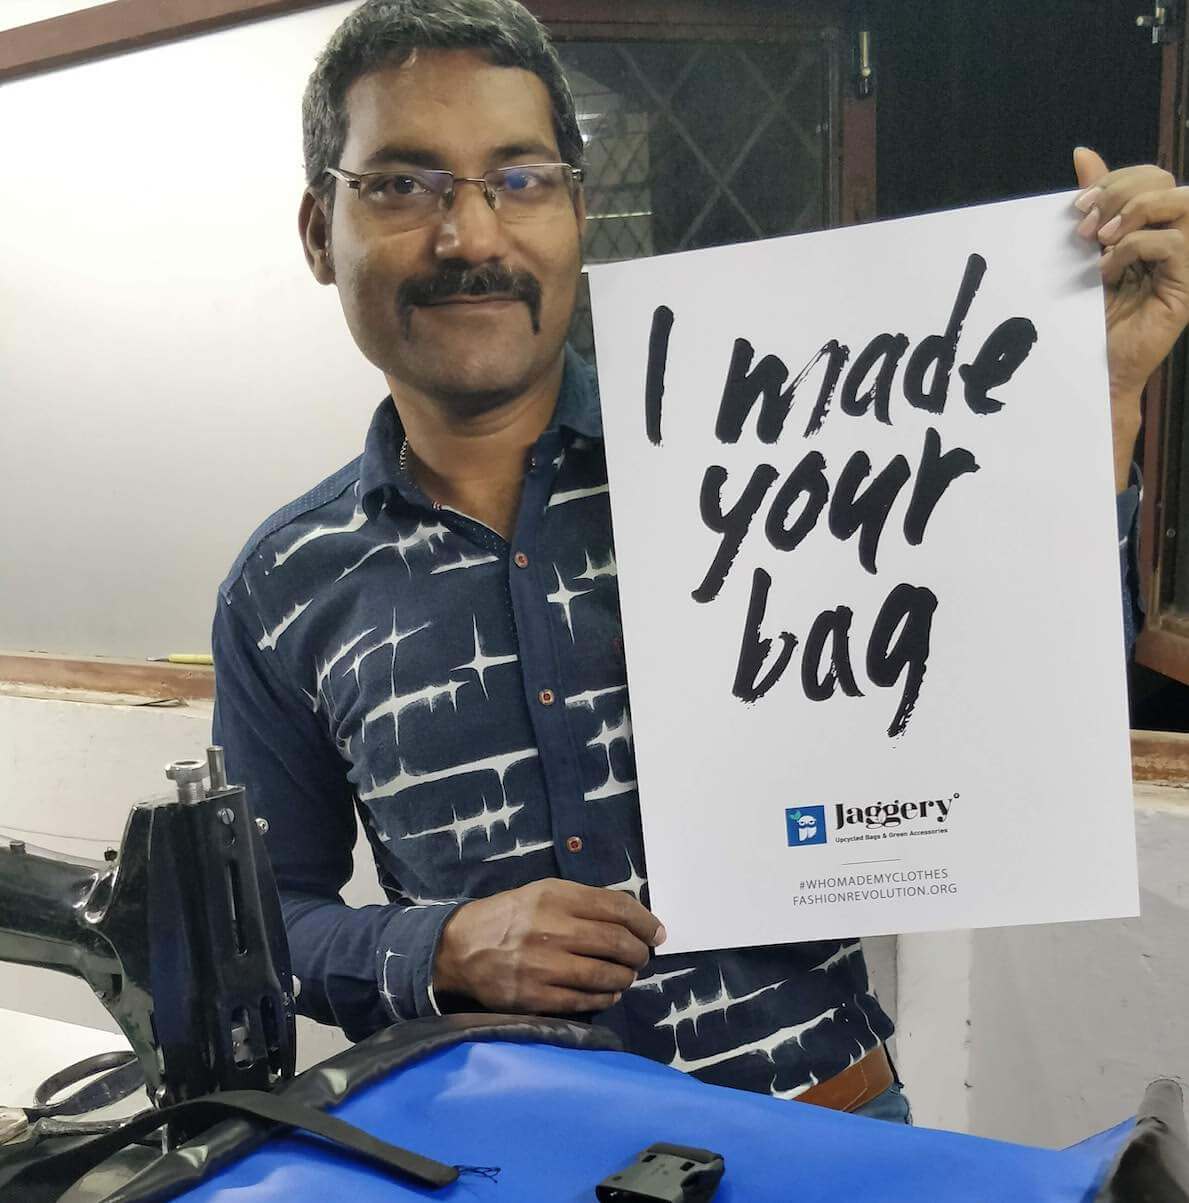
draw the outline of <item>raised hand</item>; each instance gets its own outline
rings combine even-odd
[[[1106,290],[1106,312],[1117,489],[1125,487],[1140,418],[1140,395],[1148,379],[1170,351],[1189,321],[1189,188],[1178,187],[1171,174],[1152,164],[1109,170],[1100,155],[1086,148],[1076,149],[1073,162],[1082,191],[1075,203],[1080,215],[1078,233],[1103,245],[1101,271]]]

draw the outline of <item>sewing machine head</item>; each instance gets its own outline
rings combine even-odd
[[[206,763],[182,760],[166,769],[177,788],[177,797],[138,804],[129,816],[121,846],[102,863],[66,857],[0,838],[0,959],[41,966],[83,977],[121,1026],[143,1066],[150,1097],[158,1107],[224,1089],[264,1089],[293,1074],[295,1050],[294,991],[278,895],[263,843],[266,824],[253,818],[243,788],[226,783],[221,749],[211,748]]]

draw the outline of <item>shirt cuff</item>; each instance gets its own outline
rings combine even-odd
[[[445,905],[414,905],[399,909],[384,927],[379,948],[376,953],[376,980],[380,996],[394,1022],[441,1015],[432,985],[433,964],[444,925],[466,899]]]

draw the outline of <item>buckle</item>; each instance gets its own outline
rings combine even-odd
[[[596,1197],[599,1203],[708,1203],[712,1198],[724,1174],[725,1164],[722,1155],[707,1150],[662,1143],[653,1144],[638,1155],[635,1164],[603,1180],[596,1188]]]

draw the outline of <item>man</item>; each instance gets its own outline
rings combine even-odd
[[[628,1048],[716,1082],[902,1120],[908,1115],[882,1046],[893,1027],[870,991],[859,943],[838,941],[664,957],[661,920],[648,911],[598,403],[590,375],[565,345],[581,265],[583,149],[568,88],[542,28],[513,0],[368,0],[335,34],[310,81],[303,110],[308,183],[299,218],[306,258],[317,281],[337,288],[351,334],[392,391],[377,410],[361,457],[273,516],[254,534],[222,588],[213,632],[218,684],[216,738],[269,828],[303,1011],[358,1038],[391,1022],[457,1009],[586,1015],[615,1030]],[[1079,151],[1079,232],[1104,243],[1118,486],[1124,491],[1144,381],[1181,332],[1189,305],[1185,194],[1153,167],[1109,173],[1093,152]],[[390,903],[352,910],[337,895],[349,874],[357,804]]]

